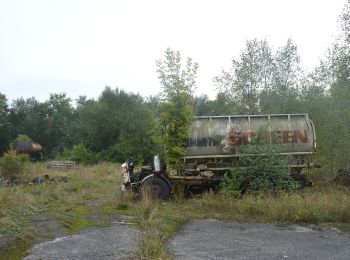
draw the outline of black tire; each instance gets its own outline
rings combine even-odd
[[[153,196],[158,198],[164,200],[168,199],[170,195],[170,188],[167,182],[161,178],[157,177],[151,177],[144,182],[143,186],[148,187],[149,187],[151,191]]]
[[[291,172],[290,175],[294,181],[296,181],[300,184],[301,188],[307,187],[311,187],[312,186],[312,182],[308,181],[305,175],[301,174],[301,170],[300,169],[296,169]]]

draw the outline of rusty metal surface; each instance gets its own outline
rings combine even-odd
[[[42,150],[42,146],[40,144],[31,142],[32,141],[18,141],[16,142],[15,143],[15,148],[17,152],[24,153],[29,153],[33,152],[40,151]]]
[[[238,148],[250,143],[252,139],[261,128],[267,129],[268,134],[274,137],[274,141],[276,148],[280,153],[293,154],[311,154],[315,151],[316,141],[314,126],[307,114],[282,114],[280,115],[245,115],[223,116],[217,116],[199,117],[191,124],[189,137],[187,141],[187,153],[186,158],[195,157],[236,156],[240,156]]]

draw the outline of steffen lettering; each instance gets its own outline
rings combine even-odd
[[[283,130],[275,131],[270,134],[271,138],[271,142],[276,143],[288,144],[293,143],[307,143],[308,139],[307,131],[305,130],[296,129],[294,130]],[[257,132],[256,131],[252,131],[246,130],[248,131],[243,131],[239,132],[235,131],[230,132],[227,134],[228,142],[231,147],[250,144],[251,142],[252,137],[256,137],[257,136]]]

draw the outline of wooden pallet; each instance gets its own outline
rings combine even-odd
[[[49,161],[47,165],[47,168],[51,169],[62,170],[68,170],[75,169],[76,163],[72,161],[58,161],[54,160],[56,161]]]

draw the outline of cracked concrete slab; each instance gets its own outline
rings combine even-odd
[[[93,227],[83,230],[75,235],[59,237],[53,240],[34,245],[29,251],[30,254],[23,259],[27,260],[48,259],[73,259],[77,260],[82,259],[125,259],[131,252],[136,242],[138,233],[135,229],[123,223],[115,222],[109,227]]]
[[[246,223],[229,222],[209,219],[210,220],[192,220],[183,226],[180,232],[168,242],[168,247],[175,259],[251,259],[269,260],[272,259],[337,259],[342,260],[349,259],[350,255],[350,239],[333,230],[327,229],[318,229],[311,226]]]

